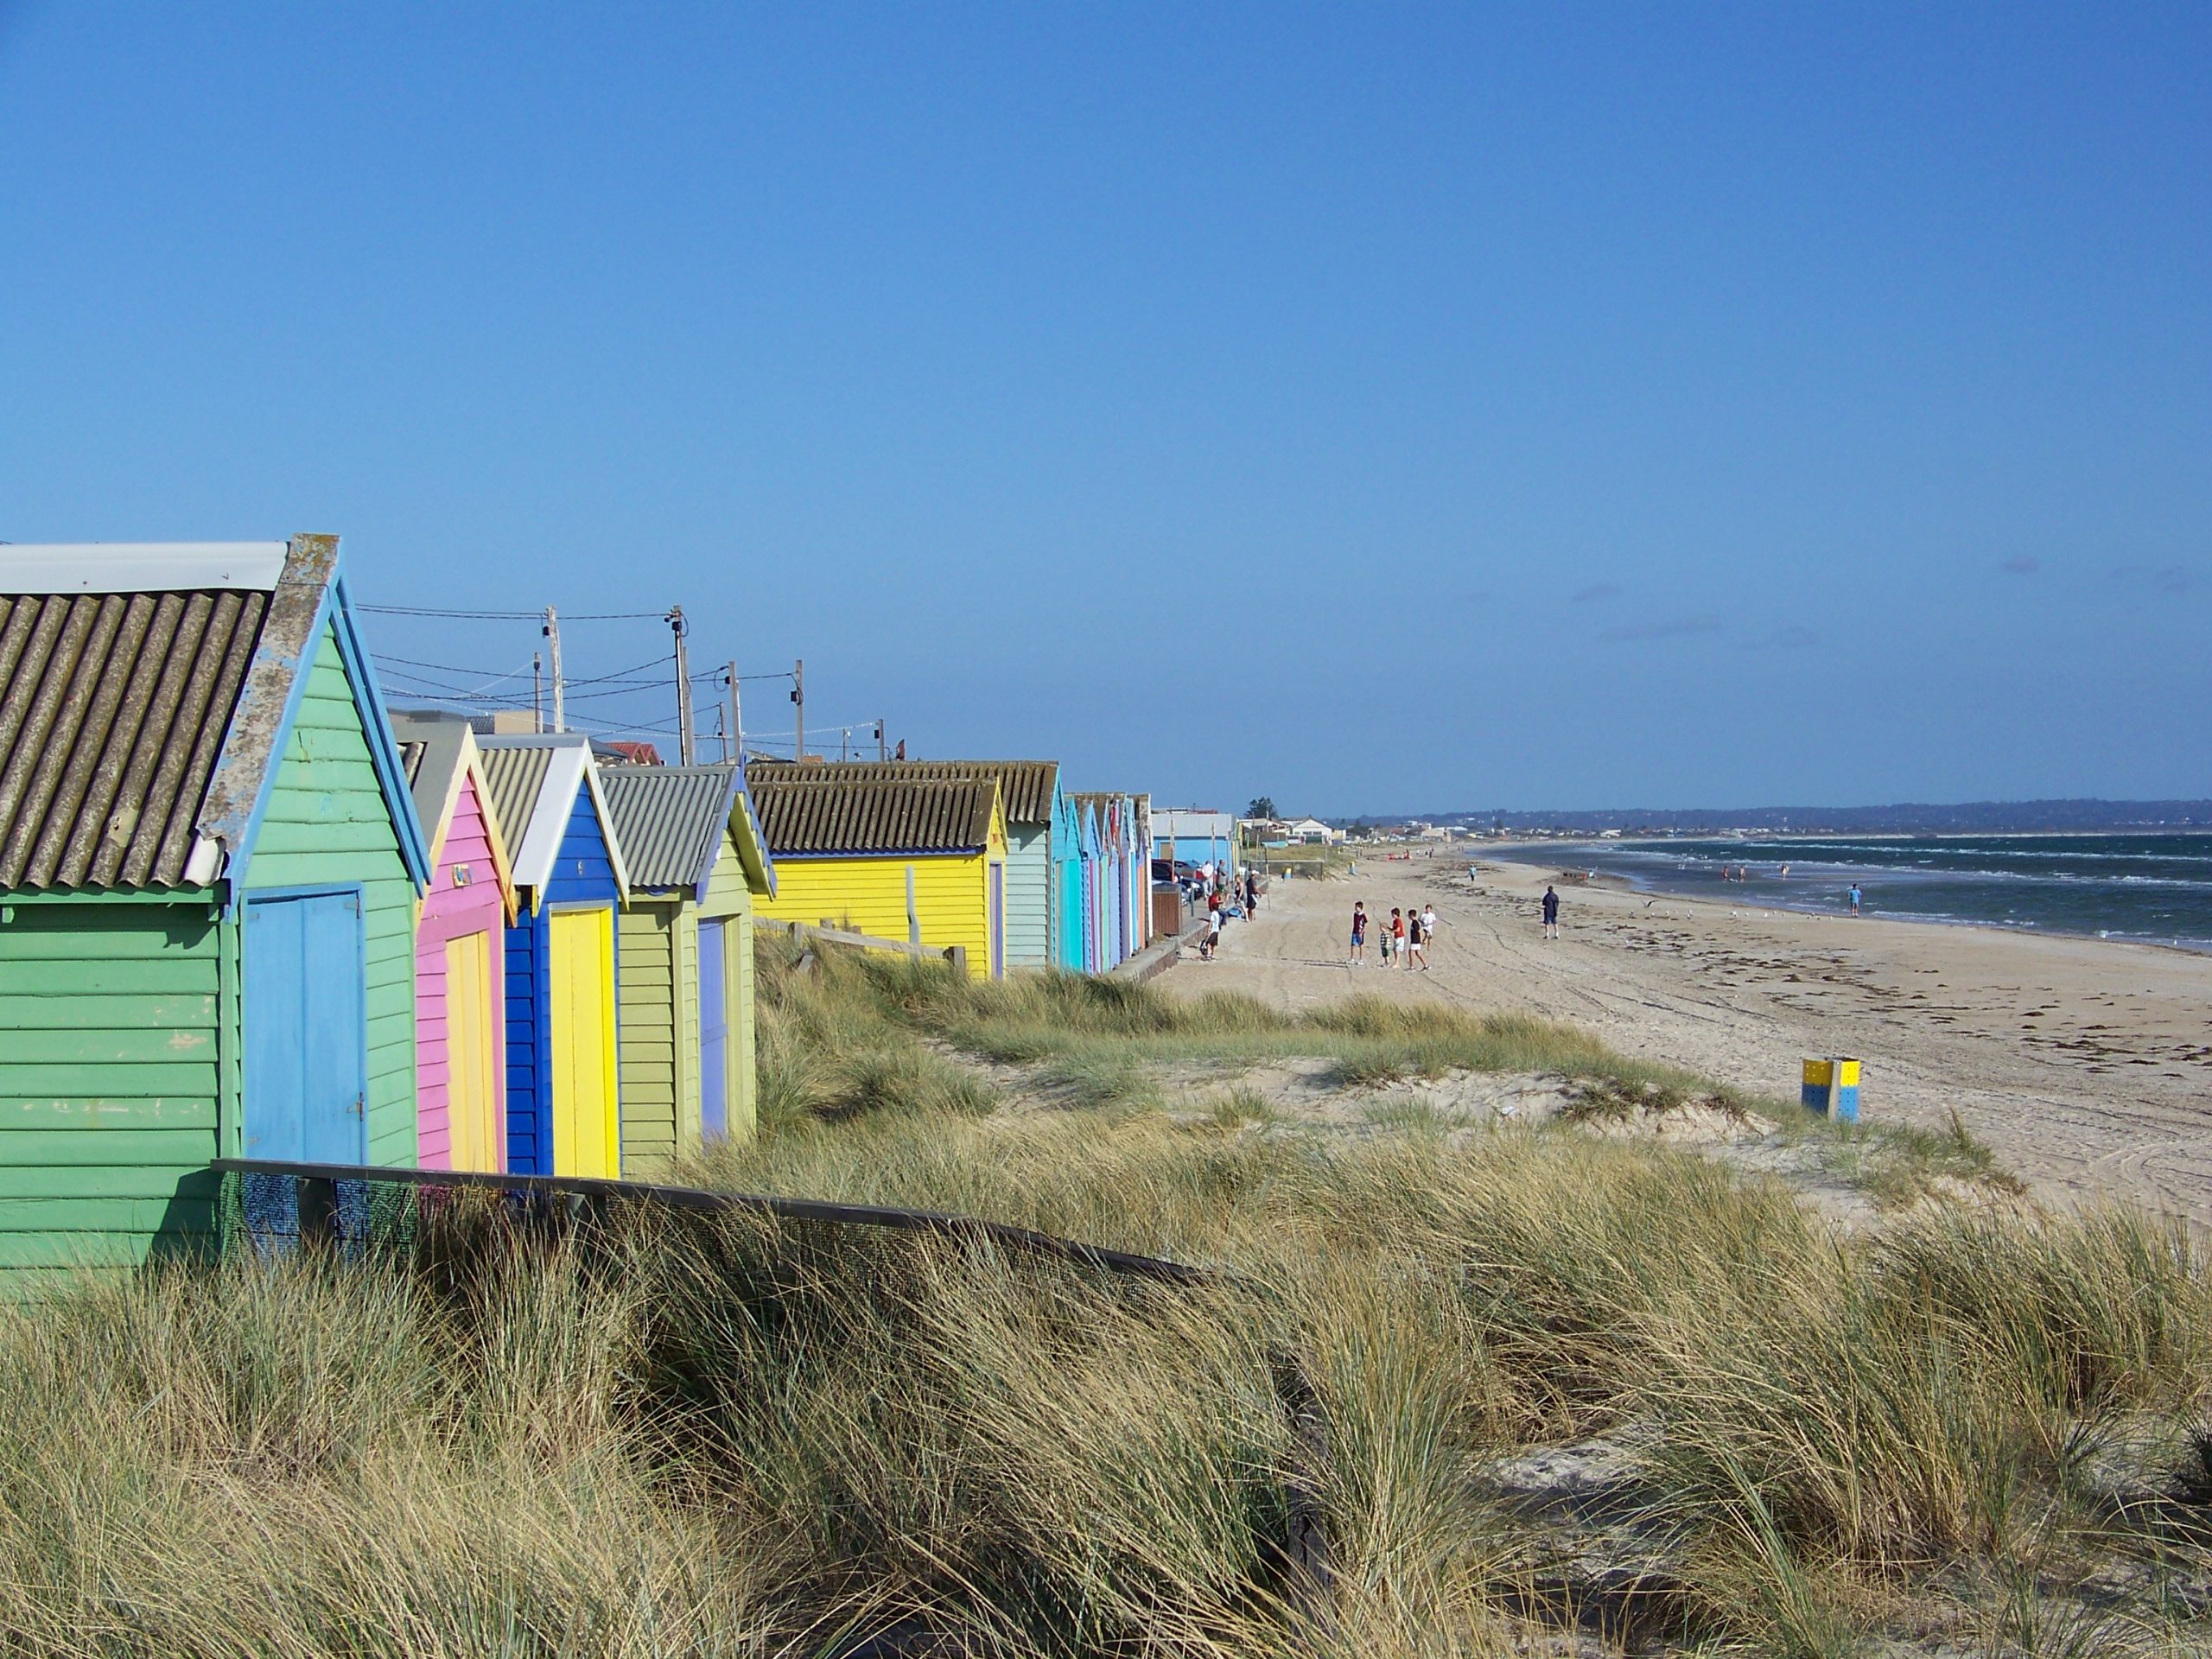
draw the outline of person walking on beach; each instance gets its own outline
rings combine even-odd
[[[1390,966],[1399,954],[1404,935],[1404,925],[1402,912],[1396,907],[1393,907],[1382,938],[1383,966]]]
[[[1200,955],[1202,959],[1213,960],[1217,953],[1222,929],[1222,913],[1217,906],[1210,912],[1208,930],[1201,942]]]
[[[1861,914],[1863,895],[1858,883],[1854,880],[1849,887],[1847,895],[1850,915],[1856,917]]]
[[[1560,902],[1554,888],[1548,885],[1541,903],[1543,937],[1547,939],[1557,939]]]
[[[1430,967],[1426,956],[1426,948],[1430,937],[1428,917],[1433,912],[1409,917],[1409,945],[1408,966],[1409,970],[1416,967],[1425,971]]]
[[[1425,905],[1421,918],[1422,934],[1424,948],[1433,944],[1440,918],[1432,902]],[[1426,967],[1427,960],[1425,954],[1422,960]]]
[[[1255,915],[1258,896],[1258,887],[1256,873],[1248,868],[1244,879],[1244,909],[1247,920]]]
[[[1350,962],[1351,965],[1365,965],[1365,935],[1368,919],[1363,900],[1355,903],[1351,925]]]

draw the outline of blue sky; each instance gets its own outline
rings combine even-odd
[[[2212,794],[2212,13],[2201,7],[121,7],[0,3],[0,539],[237,538],[337,530],[365,601],[459,609],[687,610],[697,660],[765,674],[806,658],[811,736],[882,715],[923,754],[1059,755],[1076,783],[1234,806],[1257,791],[1311,810]],[[373,618],[381,652],[491,677],[528,664],[533,626]],[[575,623],[565,640],[572,675],[612,674],[665,652],[651,622]],[[646,691],[590,705],[608,722],[666,727],[671,700]],[[772,680],[747,685],[749,730],[788,733],[790,707]]]

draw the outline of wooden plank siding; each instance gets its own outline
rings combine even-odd
[[[989,976],[988,858],[977,854],[963,855],[816,857],[779,855],[777,861],[778,893],[758,902],[756,914],[763,918],[815,925],[828,919],[835,926],[896,940],[908,938],[906,872],[913,871],[915,911],[923,943],[934,949],[964,947],[971,978]]]
[[[333,628],[326,626],[276,776],[246,874],[247,891],[359,887],[362,894],[365,975],[364,995],[368,1052],[365,1112],[368,1156],[372,1163],[410,1165],[416,1160],[414,932],[416,898]]]
[[[670,1173],[677,1158],[696,1151],[700,1138],[697,910],[687,900],[635,896],[621,911],[619,924],[620,979],[619,1001],[621,1163],[626,1179],[658,1179]]]
[[[18,905],[0,928],[0,1296],[8,1296],[39,1269],[82,1265],[135,1265],[152,1255],[190,1249],[210,1231],[216,1187],[207,1165],[219,1154],[221,925],[209,905],[149,903]]]
[[[1045,968],[1052,963],[1052,826],[1048,823],[1008,826],[1005,881],[1005,952],[1008,967]]]
[[[492,1006],[500,1007],[504,992],[502,935],[505,925],[504,902],[494,868],[491,837],[474,777],[464,776],[442,842],[436,847],[430,885],[423,900],[416,939],[417,1073],[417,1158],[424,1168],[451,1167],[450,1083],[447,1018],[446,946],[448,940],[472,932],[485,932],[491,941]],[[494,1067],[494,1122],[505,1120],[503,1068]],[[467,883],[458,879],[463,867],[470,873]],[[425,834],[436,835],[439,826],[429,825]]]
[[[588,787],[576,789],[552,871],[543,893],[531,895],[531,906],[505,931],[507,1152],[510,1170],[517,1173],[554,1173],[551,1128],[551,958],[548,906],[601,906],[613,911],[621,896],[605,834]],[[620,1007],[620,943],[617,928],[613,995]]]

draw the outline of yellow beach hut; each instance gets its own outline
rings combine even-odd
[[[762,919],[837,927],[938,949],[961,948],[973,978],[1001,978],[1004,974],[1006,832],[999,786],[994,779],[899,779],[805,774],[802,769],[779,769],[772,780],[755,779],[751,793],[777,874],[777,893],[757,906]]]

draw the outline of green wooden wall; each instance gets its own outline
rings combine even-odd
[[[688,898],[638,895],[622,907],[619,921],[620,1122],[622,1176],[651,1180],[666,1176],[677,1158],[697,1149],[699,1139],[697,908]]]
[[[333,631],[325,629],[278,771],[247,872],[247,890],[361,883],[365,938],[368,1089],[365,1106],[370,1162],[412,1166],[416,1161],[413,931],[416,900]]]
[[[78,1264],[130,1265],[204,1239],[211,1227],[215,1185],[205,1166],[217,1153],[222,953],[228,933],[205,900],[185,904],[99,897],[6,903],[0,925],[0,1296],[22,1290],[44,1269]]]

